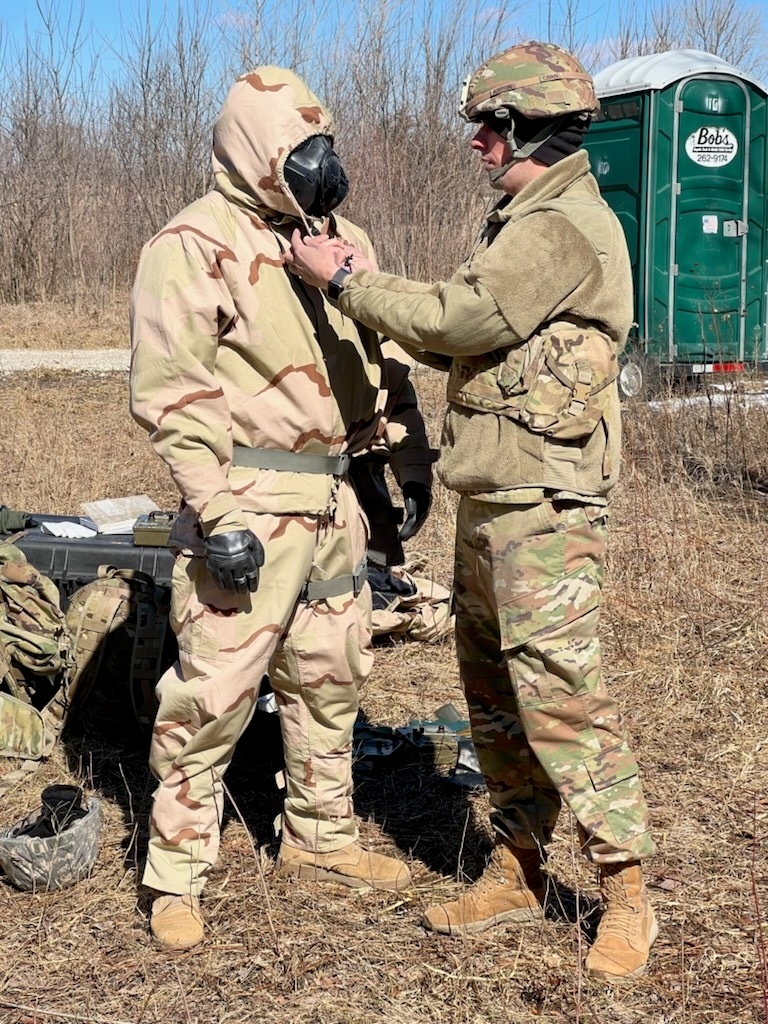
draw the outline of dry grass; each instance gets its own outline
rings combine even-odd
[[[10,821],[34,804],[42,784],[70,779],[81,781],[103,798],[107,821],[93,878],[59,894],[32,897],[0,884],[0,1020],[13,1024],[61,1021],[162,1024],[278,1024],[427,1024],[556,1024],[747,1024],[767,1020],[763,940],[768,916],[768,697],[766,682],[766,514],[763,499],[749,490],[749,481],[765,479],[768,433],[762,410],[743,412],[737,401],[729,411],[654,413],[641,406],[628,409],[624,476],[614,507],[603,637],[607,678],[626,714],[642,770],[659,849],[648,871],[661,930],[648,975],[629,989],[611,991],[584,979],[578,967],[594,922],[594,875],[575,855],[570,820],[564,814],[552,849],[551,869],[557,884],[556,908],[543,926],[523,930],[507,927],[465,940],[430,936],[418,925],[421,909],[458,891],[457,880],[476,877],[489,844],[484,797],[453,791],[429,767],[403,764],[374,776],[358,773],[356,805],[365,841],[409,860],[417,885],[404,895],[363,894],[284,881],[274,875],[271,823],[280,803],[271,778],[280,756],[273,717],[258,715],[226,779],[237,810],[228,805],[221,859],[205,896],[211,936],[200,950],[176,957],[161,954],[148,943],[144,905],[137,907],[136,884],[151,788],[141,742],[91,721],[73,733],[38,775],[4,799],[0,820]],[[2,499],[12,507],[67,513],[93,497],[147,491],[163,506],[174,500],[163,469],[128,419],[124,376],[102,378],[21,376],[3,380]],[[401,643],[381,649],[362,704],[372,722],[397,726],[450,700],[462,708],[452,647]],[[443,583],[450,573],[453,497],[438,489],[434,516],[416,543]],[[443,382],[422,370],[416,380],[436,440]]]
[[[114,296],[115,301],[102,305],[92,301],[75,304],[62,301],[19,303],[0,303],[0,322],[2,326],[2,337],[0,344],[3,348],[24,349],[76,349],[129,348],[128,296]]]

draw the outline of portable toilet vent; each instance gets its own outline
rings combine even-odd
[[[766,218],[766,86],[713,54],[687,49],[624,59],[594,76],[601,109],[584,140],[600,189],[624,226],[633,266],[636,322],[628,353],[639,353],[689,375],[763,364],[768,358],[766,326],[766,255],[763,228]]]

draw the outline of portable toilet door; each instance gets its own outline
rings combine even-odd
[[[645,148],[639,201],[642,230],[635,270],[637,336],[635,344],[661,363],[680,365],[689,374],[740,367],[745,361],[757,362],[766,358],[765,307],[766,282],[763,231],[766,209],[766,91],[763,85],[716,56],[693,50],[679,50],[622,60],[594,76],[603,111],[604,123],[597,122],[587,135],[587,147],[601,188],[601,131],[610,133],[612,110],[632,98],[642,112],[642,136]],[[617,182],[606,179],[605,199],[614,206]]]
[[[751,109],[751,95],[741,80],[719,76],[699,75],[676,83],[673,107],[673,161],[675,170],[671,204],[669,303],[671,314],[669,341],[674,358],[695,368],[697,364],[743,364],[746,354],[747,310],[747,252]]]

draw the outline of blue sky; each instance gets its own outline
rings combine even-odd
[[[487,15],[491,20],[503,13],[508,30],[504,44],[528,37],[549,38],[569,47],[575,41],[585,61],[595,71],[610,62],[608,43],[617,35],[619,22],[629,18],[642,19],[651,8],[664,4],[673,9],[681,0],[647,0],[641,5],[628,4],[625,0],[504,0],[503,8],[496,0],[467,0],[468,6]],[[42,21],[38,5],[55,16],[71,38],[72,27],[81,15],[85,37],[83,53],[98,51],[106,71],[110,62],[117,62],[125,41],[144,19],[148,10],[153,29],[175,24],[179,0],[0,0],[0,61],[3,55],[2,45],[15,47],[24,41],[25,26],[33,35],[42,31]],[[410,11],[432,12],[432,16],[450,13],[459,0],[304,0],[187,0],[180,0],[184,8],[201,10],[219,48],[223,29],[225,49],[227,38],[233,39],[237,33],[227,28],[238,22],[252,21],[261,10],[261,24],[276,37],[281,11],[286,19],[295,18],[300,9],[310,37],[335,39],[357,18],[366,18],[369,11],[407,19]],[[741,0],[741,6],[768,17],[768,0]],[[569,11],[572,16],[570,30],[564,25]]]
[[[174,23],[178,6],[177,0],[42,0],[4,0],[0,6],[0,43],[17,45],[23,42],[25,30],[34,35],[43,32],[43,24],[38,6],[58,20],[63,30],[69,25],[68,35],[81,17],[86,50],[93,47],[107,60],[110,50],[120,52],[122,38],[139,24],[148,9],[152,26],[158,26],[164,21]],[[508,22],[514,26],[513,40],[522,36],[545,38],[549,27],[557,27],[560,12],[567,8],[569,0],[554,0],[548,3],[535,0],[521,0],[505,4]],[[596,42],[613,31],[620,6],[619,0],[578,0],[578,31],[589,37],[590,42]],[[211,24],[224,29],[228,20],[241,18],[243,13],[265,7],[259,0],[233,0],[229,3],[213,1],[209,7]],[[342,3],[326,5],[328,24],[341,24],[344,19],[338,16]],[[451,8],[451,0],[435,0],[431,5],[437,11]],[[494,17],[499,9],[489,0],[487,10],[489,16]],[[205,0],[199,0],[197,6],[202,9],[208,6]],[[194,0],[182,0],[182,4],[194,6]]]
[[[59,22],[61,33],[71,37],[77,24],[82,22],[82,36],[86,49],[93,48],[107,58],[111,49],[120,52],[122,35],[135,29],[149,11],[151,24],[158,27],[165,18],[175,22],[178,5],[174,2],[169,3],[159,0],[128,0],[39,0],[40,8]],[[13,45],[23,43],[27,31],[32,37],[45,35],[44,20],[35,0],[4,0],[0,7],[0,40]],[[225,4],[218,4],[219,8],[227,9]]]
[[[60,0],[56,3],[50,0],[40,0],[40,5],[44,11],[52,11],[64,24],[68,19],[73,23],[77,22],[82,12],[83,25],[91,29],[100,42],[115,42],[119,37],[122,24],[132,25],[139,13],[146,9],[141,0],[129,2],[117,2],[109,0]],[[0,11],[0,24],[10,37],[18,40],[24,37],[25,26],[34,31],[41,28],[41,17],[36,0],[5,0]],[[168,9],[175,18],[176,5],[156,0],[149,4],[153,22],[159,21]]]

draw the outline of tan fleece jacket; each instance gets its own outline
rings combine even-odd
[[[602,503],[617,479],[620,438],[619,404],[616,385],[617,357],[625,343],[632,316],[631,270],[623,233],[617,219],[600,195],[583,150],[554,165],[512,198],[503,200],[489,216],[477,247],[450,281],[427,285],[384,274],[361,271],[352,274],[338,304],[344,312],[403,343],[418,358],[449,371],[448,403],[438,472],[450,489],[489,500],[514,502],[534,500],[542,494],[564,492]]]

